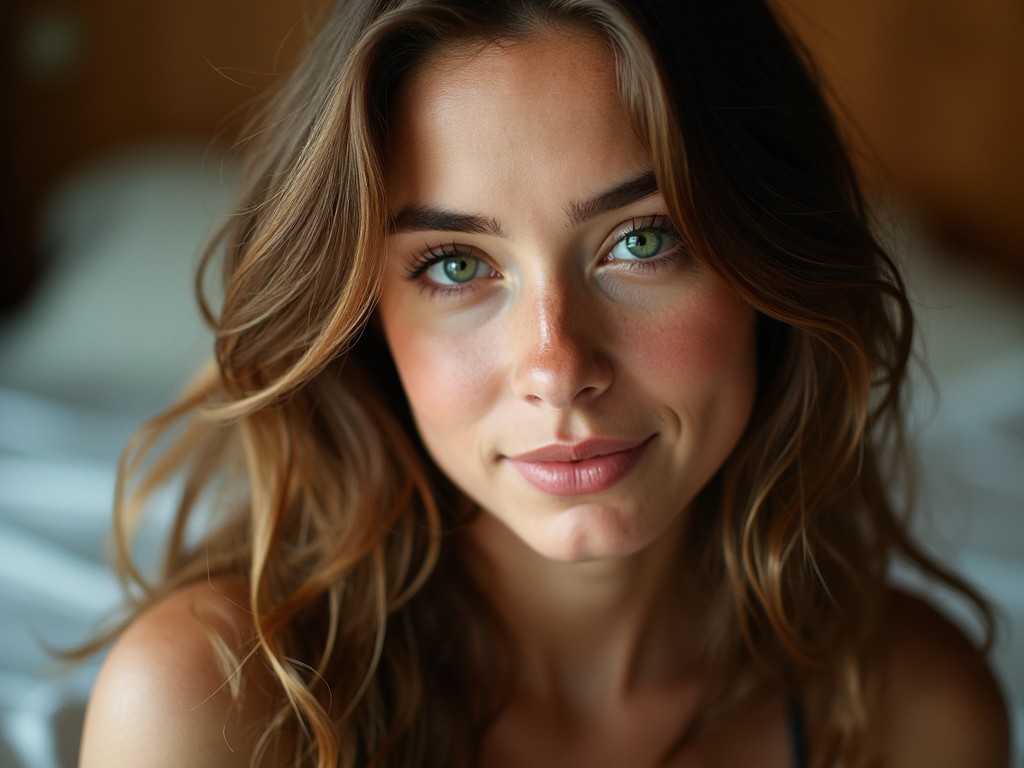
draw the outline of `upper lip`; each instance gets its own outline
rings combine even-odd
[[[522,462],[562,462],[579,461],[633,449],[647,442],[652,436],[634,439],[594,438],[572,443],[557,443],[544,446],[518,454],[507,456],[510,460]]]

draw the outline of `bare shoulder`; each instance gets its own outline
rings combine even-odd
[[[174,593],[141,614],[115,643],[102,667],[89,703],[83,735],[80,768],[114,768],[145,765],[161,768],[228,768],[249,766],[254,744],[252,724],[264,718],[269,708],[265,695],[245,695],[243,707],[236,706],[211,640],[211,631],[229,645],[239,645],[252,636],[244,584],[225,579],[192,585]]]
[[[888,612],[887,625],[889,634],[885,664],[884,714],[881,737],[884,765],[911,768],[918,766],[933,768],[1006,768],[1009,764],[1009,728],[1005,704],[997,683],[980,653],[963,633],[935,609],[921,600],[902,593],[894,593]]]

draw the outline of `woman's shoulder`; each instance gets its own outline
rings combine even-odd
[[[886,649],[884,660],[882,717],[878,734],[885,765],[906,767],[951,768],[1006,768],[1009,763],[1009,725],[1002,693],[982,655],[964,633],[932,606],[918,598],[902,593],[893,593],[886,615]]]
[[[268,716],[270,704],[258,680],[247,680],[242,705],[237,707],[230,691],[234,681],[219,660],[214,644],[223,642],[233,651],[252,636],[252,624],[247,608],[247,590],[242,582],[225,578],[191,585],[172,593],[140,614],[126,629],[105,658],[88,706],[82,744],[80,768],[114,768],[137,765],[200,768],[224,768],[249,765],[257,734],[251,726]]]

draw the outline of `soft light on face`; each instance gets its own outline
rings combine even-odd
[[[388,241],[388,266],[378,314],[421,435],[435,461],[465,493],[536,551],[550,558],[569,561],[627,556],[649,545],[680,516],[734,448],[748,420],[755,387],[754,311],[691,255],[672,225],[651,173],[651,159],[632,131],[616,90],[613,55],[603,43],[579,33],[550,33],[468,55],[440,56],[410,77],[399,98],[387,160],[390,203],[399,225]]]

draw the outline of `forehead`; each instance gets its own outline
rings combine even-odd
[[[475,40],[450,44],[434,52],[414,68],[400,91],[399,104],[428,98],[441,101],[494,96],[537,98],[540,85],[554,86],[556,96],[569,100],[583,94],[617,95],[614,54],[609,42],[586,29],[552,27],[540,29],[524,38],[492,41]],[[556,87],[572,82],[571,88]]]
[[[392,193],[414,182],[412,177],[454,172],[472,162],[475,172],[486,166],[495,172],[515,172],[515,164],[504,160],[510,157],[528,158],[534,168],[540,165],[572,175],[582,159],[591,164],[614,153],[623,165],[639,167],[650,162],[634,133],[618,91],[614,53],[609,43],[592,33],[570,29],[540,31],[523,40],[457,46],[437,53],[419,65],[402,84],[394,104],[386,162],[387,180]]]

